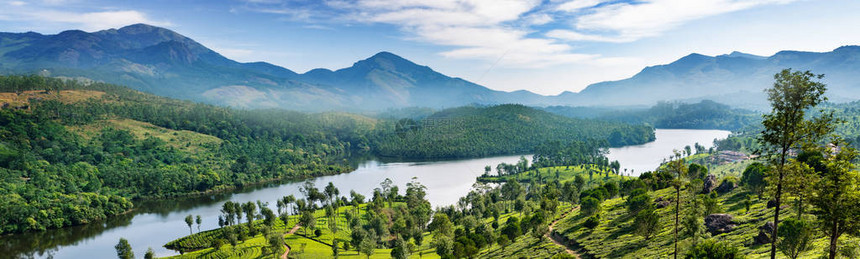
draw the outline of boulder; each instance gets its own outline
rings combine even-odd
[[[737,183],[736,183],[729,181],[723,181],[716,189],[717,192],[721,194],[726,193],[727,193],[733,190],[737,187]]]
[[[757,236],[753,238],[754,244],[767,244],[772,242],[771,235],[773,233],[774,227],[774,223],[769,221],[759,228],[759,232]]]
[[[670,201],[666,200],[662,200],[660,201],[655,203],[655,207],[659,209],[659,208],[663,208],[668,206],[672,203]]]
[[[766,205],[766,208],[772,208],[776,207],[776,200],[774,199],[772,199],[768,201]]]
[[[716,176],[712,174],[709,174],[704,180],[703,184],[703,188],[702,192],[703,194],[707,194],[711,192],[717,188],[717,183]]]
[[[718,235],[724,233],[731,232],[737,225],[733,220],[733,216],[726,214],[712,214],[705,217],[705,224],[709,232],[713,235]]]

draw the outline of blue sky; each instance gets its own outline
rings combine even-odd
[[[52,34],[69,29],[94,31],[139,23],[145,23],[165,27],[192,38],[230,58],[240,61],[267,61],[301,73],[319,67],[333,69],[343,68],[380,51],[389,51],[448,75],[463,78],[497,90],[511,91],[523,89],[552,96],[565,91],[579,91],[591,83],[628,78],[647,66],[668,63],[693,52],[709,55],[718,55],[738,51],[760,55],[771,55],[780,50],[828,51],[840,46],[860,44],[860,1],[848,0],[621,0],[268,0],[186,1],[172,0],[136,1],[68,0],[12,1],[0,0],[0,31],[22,32],[29,31]]]

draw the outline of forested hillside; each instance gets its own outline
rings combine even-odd
[[[0,233],[40,230],[87,223],[124,212],[132,208],[131,199],[183,195],[223,189],[280,178],[297,178],[344,172],[351,168],[339,163],[349,150],[348,136],[338,136],[338,126],[352,133],[358,131],[343,124],[323,121],[333,116],[311,116],[307,114],[281,111],[240,111],[152,96],[117,86],[98,83],[87,84],[33,76],[0,77],[0,90],[4,109],[0,109],[0,205]]]
[[[238,110],[160,97],[109,84],[32,76],[0,76],[0,168],[0,207],[9,208],[0,212],[0,233],[40,230],[87,223],[127,211],[133,207],[131,200],[179,196],[217,191],[272,180],[302,178],[350,171],[347,160],[354,152],[410,158],[471,157],[532,152],[536,146],[545,142],[595,139],[613,146],[643,143],[654,139],[653,128],[592,120],[571,119],[518,105],[504,105],[488,107],[466,107],[441,111],[419,121],[407,119],[378,119],[349,113],[305,113],[280,110]]]
[[[607,141],[608,146],[616,147],[626,145],[639,144],[654,140],[654,131],[652,127],[643,125],[634,125],[596,120],[568,118],[520,105],[500,105],[487,107],[463,107],[444,110],[420,120],[404,119],[397,121],[394,134],[382,135],[377,144],[377,153],[384,156],[422,158],[471,157],[505,154],[522,154],[532,152],[537,145],[552,141],[560,141],[566,143],[576,140],[582,141],[587,140]]]
[[[591,118],[636,124],[647,123],[657,128],[680,129],[719,129],[737,131],[749,125],[757,124],[761,121],[759,113],[742,109],[738,109],[722,104],[707,100],[703,100],[698,103],[661,102],[647,109],[632,109],[608,108],[553,106],[544,108],[544,110],[561,115],[574,118]]]

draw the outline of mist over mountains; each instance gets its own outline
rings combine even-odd
[[[81,77],[123,85],[159,95],[242,108],[281,108],[309,111],[332,110],[369,111],[407,107],[445,108],[473,104],[491,104],[514,103],[536,106],[562,105],[571,106],[615,106],[652,105],[662,100],[678,100],[695,101],[706,99],[747,108],[759,108],[767,104],[762,90],[772,85],[772,74],[784,68],[802,69],[825,74],[831,100],[846,101],[860,98],[860,84],[855,80],[860,71],[860,46],[847,46],[823,53],[792,51],[782,51],[770,57],[762,57],[738,52],[712,57],[693,53],[670,64],[648,67],[629,79],[592,84],[579,93],[566,92],[556,96],[544,96],[526,91],[505,92],[493,90],[459,78],[450,77],[391,53],[381,52],[346,68],[337,70],[315,69],[301,75],[286,68],[263,62],[242,63],[231,60],[189,38],[167,29],[143,24],[137,24],[120,28],[89,33],[77,30],[65,31],[55,35],[45,35],[37,33],[0,33],[0,74],[37,73],[50,76]]]

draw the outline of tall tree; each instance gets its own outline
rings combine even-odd
[[[774,76],[775,81],[773,87],[766,90],[772,109],[771,113],[763,115],[763,123],[764,129],[759,137],[763,154],[774,169],[771,184],[775,185],[774,196],[775,202],[774,225],[778,226],[784,181],[787,172],[786,165],[789,161],[790,151],[801,147],[832,130],[832,115],[825,115],[810,119],[805,118],[806,110],[813,107],[826,100],[824,96],[827,87],[822,83],[814,80],[823,78],[823,75],[815,75],[808,71],[792,71],[786,68]],[[777,242],[771,242],[771,258],[776,259]],[[778,227],[774,227],[772,237],[778,237]]]
[[[821,172],[810,201],[814,206],[813,213],[816,217],[822,230],[830,238],[829,253],[829,258],[835,258],[837,251],[837,243],[840,236],[845,233],[860,233],[860,190],[858,186],[860,182],[860,176],[852,163],[857,157],[857,151],[852,148],[838,146],[839,141],[835,147],[839,152],[827,158],[825,170]]]
[[[193,234],[193,231],[192,226],[194,222],[193,216],[189,214],[185,218],[185,223],[188,225],[190,233]]]
[[[666,169],[675,174],[675,178],[672,184],[676,194],[675,202],[674,235],[674,258],[678,259],[678,234],[679,224],[681,191],[681,187],[685,185],[684,181],[687,175],[687,170],[688,168],[686,162],[681,153],[676,150],[674,153],[674,159],[667,163]]]
[[[120,238],[119,242],[115,247],[117,254],[118,258],[123,259],[132,259],[134,258],[134,254],[131,246],[128,241],[124,238]]]
[[[200,230],[202,223],[202,219],[200,215],[197,215],[195,221],[197,225],[198,229],[198,232],[200,232]]]

